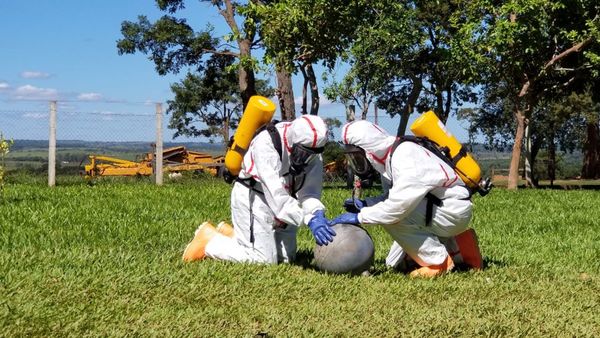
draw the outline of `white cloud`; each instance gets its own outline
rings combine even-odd
[[[4,82],[0,82],[0,90],[5,90],[9,88],[10,86],[9,87],[8,83]]]
[[[44,99],[49,100],[51,99],[56,100],[58,97],[58,92],[56,89],[48,88],[40,88],[30,85],[26,85],[17,88],[12,94],[13,97],[18,100]]]
[[[102,99],[103,97],[101,94],[97,93],[82,93],[78,95],[77,99],[85,101],[97,101]]]
[[[49,78],[51,75],[49,73],[34,71],[25,71],[20,74],[22,78],[29,79],[42,79]]]

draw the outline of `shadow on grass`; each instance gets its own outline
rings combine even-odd
[[[400,274],[407,274],[419,267],[414,261],[400,268],[396,268],[386,267],[384,259],[376,260],[374,266],[383,266],[383,269],[376,269],[372,268],[370,272],[375,276],[384,272],[391,270]],[[505,267],[508,265],[506,263],[501,261],[485,258],[483,262],[483,267],[480,271],[484,271],[489,268],[493,266],[498,267]],[[464,263],[460,263],[455,265],[452,273],[465,273],[473,270],[471,267]]]
[[[312,262],[314,258],[314,254],[312,250],[302,249],[303,250],[298,250],[296,254],[296,259],[293,264],[299,266],[301,266],[303,269],[318,270],[312,263]]]
[[[584,185],[586,184],[578,185],[573,184],[565,185],[560,185],[554,184],[556,185],[542,185],[538,187],[538,189],[547,190],[600,190],[600,185]]]
[[[368,272],[370,276],[377,276],[382,274],[391,270],[400,274],[407,274],[418,267],[414,262],[402,268],[394,268],[388,267],[385,263],[385,259],[376,259],[373,265]],[[301,267],[306,270],[321,271],[313,264],[314,254],[312,250],[302,249],[297,252],[296,259],[293,264]],[[491,267],[505,267],[508,265],[504,262],[487,258],[484,258],[482,272]],[[471,267],[463,263],[460,263],[455,266],[452,273],[465,273],[471,271]],[[360,276],[359,274],[354,276]]]

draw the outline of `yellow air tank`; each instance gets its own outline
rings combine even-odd
[[[450,132],[446,128],[433,111],[428,111],[414,121],[410,128],[414,135],[420,137],[425,137],[433,141],[442,147],[448,147],[453,160],[461,151],[462,146]],[[456,163],[456,171],[464,182],[470,187],[474,189],[478,189],[481,178],[481,169],[470,153],[464,152],[463,156]]]
[[[255,95],[250,98],[241,119],[225,157],[225,166],[231,175],[237,176],[241,168],[242,160],[257,129],[271,121],[275,111],[276,107],[274,103],[266,97]]]

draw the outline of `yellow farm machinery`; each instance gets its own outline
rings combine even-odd
[[[163,150],[163,170],[166,174],[187,171],[207,172],[214,176],[221,176],[223,171],[224,156],[213,156],[207,153],[192,151],[188,150],[183,146],[178,146]],[[153,174],[155,159],[154,153],[146,153],[140,161],[131,161],[103,155],[89,155],[89,164],[84,165],[84,173],[85,177],[107,176],[148,176]]]

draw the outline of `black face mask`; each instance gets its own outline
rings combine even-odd
[[[357,176],[358,176],[362,179],[366,179],[370,178],[373,174],[375,170],[372,166],[368,160],[366,156],[366,152],[361,148],[353,145],[347,144],[345,147],[345,154],[347,158],[349,165]]]
[[[301,174],[309,163],[313,161],[316,157],[324,151],[324,147],[316,148],[311,148],[304,146],[300,144],[294,144],[291,151],[290,156],[290,165],[291,163],[290,173],[293,175],[297,175]]]

